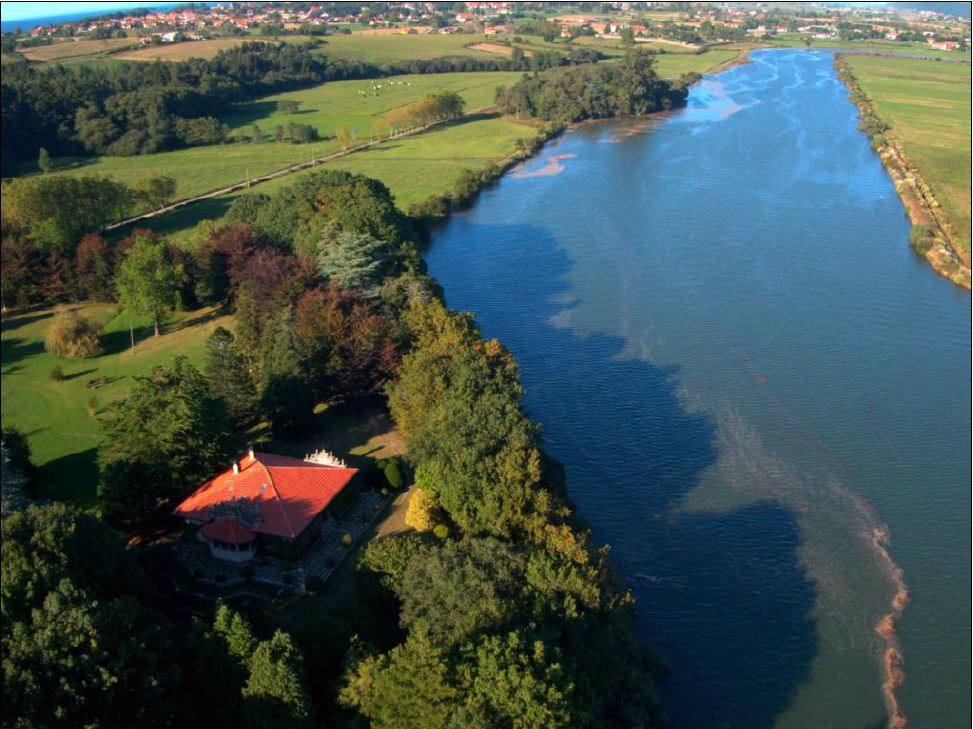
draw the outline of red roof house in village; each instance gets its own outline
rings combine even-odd
[[[259,545],[290,544],[300,553],[312,545],[320,533],[321,525],[332,513],[346,504],[349,488],[358,472],[323,451],[304,460],[252,451],[234,462],[231,468],[206,482],[176,508],[173,514],[200,528],[198,536],[209,544],[211,556],[237,562],[253,559]]]

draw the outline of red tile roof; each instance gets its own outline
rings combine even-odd
[[[238,461],[239,473],[231,468],[201,486],[174,510],[173,515],[209,523],[216,517],[230,515],[244,522],[248,531],[295,539],[355,476],[357,469],[324,465],[278,455],[257,452]]]
[[[201,530],[208,539],[233,544],[244,544],[254,540],[255,536],[243,523],[233,516],[222,516],[204,525]]]

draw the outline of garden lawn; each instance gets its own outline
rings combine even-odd
[[[971,213],[970,207],[971,133],[971,67],[967,65],[915,59],[847,55],[846,59],[863,90],[871,99],[879,116],[891,126],[889,134],[901,143],[907,155],[933,190],[958,235],[958,243],[969,261]]]
[[[197,367],[202,364],[205,340],[217,325],[227,325],[230,319],[211,309],[179,313],[160,337],[153,337],[149,326],[137,327],[136,334],[139,339],[135,350],[129,349],[128,319],[117,315],[115,305],[89,304],[78,307],[86,317],[105,323],[105,353],[98,357],[77,360],[61,358],[44,350],[44,335],[52,322],[53,310],[36,310],[4,316],[2,324],[2,422],[4,427],[16,425],[29,439],[34,463],[40,467],[40,497],[69,501],[90,509],[94,505],[97,481],[96,452],[99,436],[96,414],[112,401],[124,397],[132,386],[134,376],[148,374],[154,366],[171,362],[176,355],[186,355]],[[49,375],[55,366],[62,367],[66,379],[57,383]],[[104,380],[100,387],[86,387],[88,381]]]
[[[401,76],[385,79],[330,82],[305,89],[269,96],[240,106],[225,117],[234,138],[249,140],[252,124],[260,128],[262,141],[256,144],[249,141],[184,149],[144,156],[56,158],[54,172],[66,174],[101,174],[131,184],[153,175],[169,175],[177,180],[176,199],[191,197],[287,167],[338,150],[340,145],[333,138],[339,125],[357,129],[361,139],[371,135],[373,122],[381,121],[389,110],[417,100],[430,93],[448,90],[460,93],[469,111],[492,104],[496,86],[512,83],[521,76],[515,73],[451,73]],[[274,142],[275,126],[289,122],[312,124],[326,140],[298,145]],[[276,101],[284,99],[301,102],[296,114],[284,114],[276,112]]]

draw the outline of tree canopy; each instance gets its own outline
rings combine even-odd
[[[108,518],[127,528],[150,525],[153,519],[164,514],[177,498],[191,492],[229,459],[229,432],[224,402],[211,393],[207,380],[181,355],[169,367],[159,366],[149,376],[138,377],[127,398],[110,405],[100,419],[102,438],[99,454],[101,470],[99,498]]]
[[[591,118],[603,118],[626,115],[639,116],[684,105],[689,92],[683,83],[671,83],[661,79],[655,74],[653,55],[641,49],[631,49],[618,63],[593,65],[587,64],[549,70],[523,79],[513,86],[498,88],[497,102],[505,112],[548,120],[563,124]]]
[[[171,693],[178,675],[169,657],[169,640],[162,620],[135,598],[146,590],[147,581],[131,555],[124,550],[120,536],[96,518],[59,504],[31,508],[5,516],[2,522],[2,588],[3,706],[4,724],[20,727],[92,726],[105,728],[124,725],[165,726],[172,715]]]
[[[127,250],[121,263],[116,281],[119,303],[129,315],[153,320],[156,335],[159,335],[159,322],[166,314],[179,307],[181,300],[180,294],[184,279],[183,267],[173,261],[170,251],[162,241],[146,235],[137,235]]]

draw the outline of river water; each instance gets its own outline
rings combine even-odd
[[[570,131],[436,230],[428,260],[452,307],[475,312],[485,334],[502,339],[521,365],[529,413],[542,423],[548,449],[567,466],[570,495],[637,598],[638,636],[666,655],[673,672],[659,689],[673,727],[880,727],[897,711],[914,727],[962,727],[970,724],[971,297],[934,273],[907,245],[909,225],[891,182],[857,125],[856,113],[827,53],[774,49],[693,87],[688,108],[649,122],[591,123]]]

